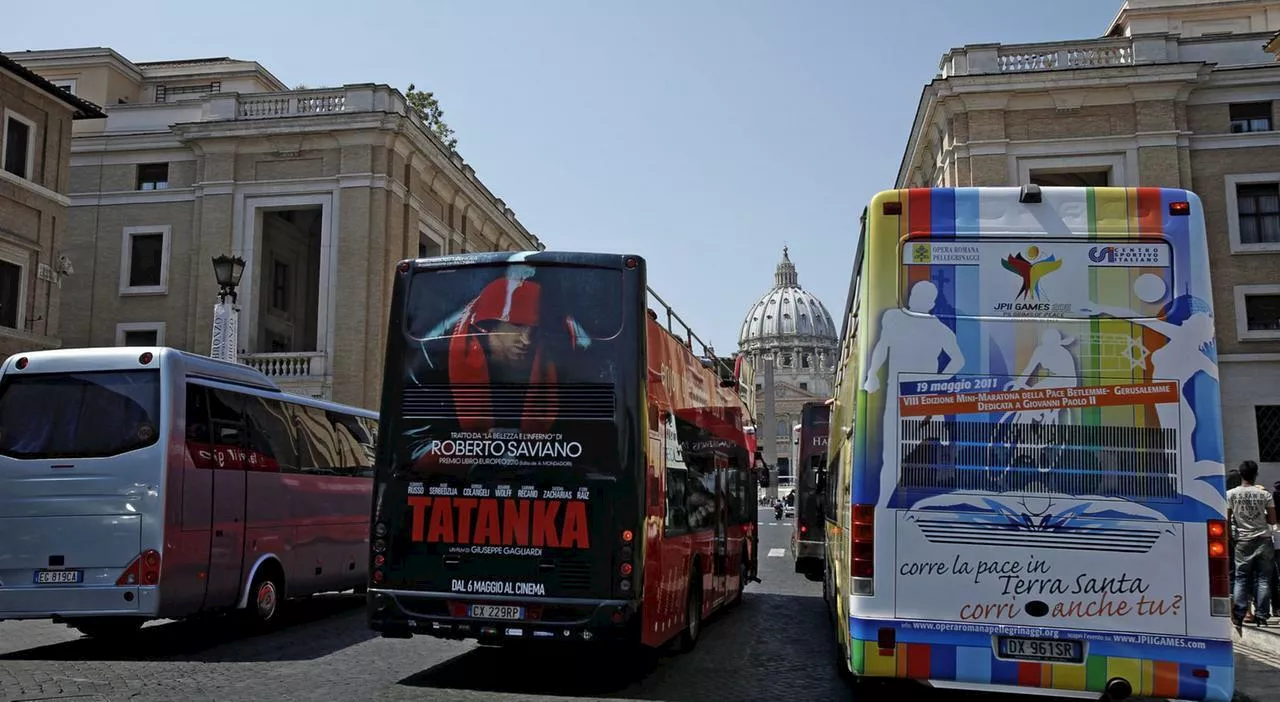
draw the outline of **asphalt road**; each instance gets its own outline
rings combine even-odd
[[[749,586],[743,605],[707,624],[698,647],[687,655],[665,654],[650,660],[621,660],[606,653],[559,649],[507,650],[419,637],[406,641],[376,639],[364,624],[363,598],[350,595],[325,596],[293,604],[281,629],[267,634],[249,636],[224,620],[155,623],[147,626],[129,646],[98,644],[65,627],[44,622],[0,622],[0,701],[67,699],[83,702],[101,700],[216,701],[307,700],[338,702],[373,700],[526,700],[548,699],[705,701],[710,700],[840,700],[938,702],[1010,702],[1028,698],[954,693],[913,686],[874,687],[856,693],[839,679],[833,666],[834,645],[819,585],[795,574],[786,550],[792,520],[775,520],[773,510],[761,510],[761,583]]]

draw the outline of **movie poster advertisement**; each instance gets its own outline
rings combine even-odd
[[[500,476],[515,477],[546,473],[567,476],[616,472],[617,432],[613,419],[614,389],[619,361],[618,337],[623,327],[621,271],[616,270],[518,263],[421,271],[411,281],[405,322],[410,351],[406,358],[403,419],[413,476],[428,479],[489,480]]]
[[[619,431],[615,419],[616,381],[628,362],[624,345],[623,274],[620,270],[513,261],[501,264],[420,270],[409,283],[404,321],[407,348],[400,422],[402,454],[397,457],[407,494],[396,499],[404,521],[404,536],[418,551],[463,559],[449,586],[452,591],[538,595],[557,588],[558,581],[535,568],[540,558],[584,553],[609,517],[607,487],[619,470]],[[502,582],[475,580],[492,556],[513,561]]]

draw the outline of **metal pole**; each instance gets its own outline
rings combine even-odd
[[[217,359],[232,362],[238,362],[238,319],[239,309],[234,302],[228,303],[224,300],[215,304],[214,309],[210,357]]]
[[[770,483],[768,496],[772,499],[778,498],[778,485],[776,420],[774,388],[774,356],[765,354],[762,358],[763,381],[762,386],[764,406],[762,426],[758,432],[758,438],[763,450],[763,457],[770,475]]]

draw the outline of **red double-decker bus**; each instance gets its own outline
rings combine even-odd
[[[756,480],[747,443],[748,405],[740,392],[740,365],[716,357],[646,285],[645,260],[635,255],[534,252],[461,255],[403,261],[397,266],[388,339],[372,521],[368,621],[384,637],[403,638],[418,634],[500,643],[529,640],[619,640],[657,647],[677,639],[692,648],[707,615],[738,600],[756,570]]]

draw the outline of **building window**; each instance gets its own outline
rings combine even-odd
[[[116,346],[163,346],[165,342],[165,322],[132,322],[116,324]]]
[[[1102,187],[1110,185],[1110,169],[1091,170],[1051,171],[1031,171],[1030,183],[1044,187],[1058,186],[1079,187],[1083,186]]]
[[[799,383],[799,389],[807,391],[808,389],[808,383],[803,381]]]
[[[801,364],[803,368],[810,368],[812,361],[812,354],[803,354]]]
[[[274,260],[271,282],[272,295],[271,304],[274,309],[282,312],[289,313],[290,266],[286,263]]]
[[[1273,183],[1238,184],[1236,195],[1240,243],[1245,244],[1280,244],[1280,184]]]
[[[1227,212],[1226,221],[1231,252],[1235,254],[1264,253],[1274,253],[1280,251],[1280,172],[1229,174],[1224,177]]]
[[[1233,287],[1236,328],[1238,339],[1242,341],[1259,340],[1280,340],[1280,284],[1264,284],[1262,285],[1242,285]]]
[[[167,294],[167,280],[171,232],[171,228],[167,226],[129,227],[124,229],[122,250],[120,294]]]
[[[26,273],[28,269],[31,252],[16,246],[0,243],[0,327],[25,330],[27,280]]]
[[[443,255],[443,243],[427,231],[420,230],[418,250],[418,258],[425,258],[434,257]]]
[[[1271,405],[1269,406],[1255,406],[1255,417],[1258,440],[1258,462],[1280,462],[1280,405]]]
[[[1262,132],[1272,130],[1272,106],[1270,102],[1253,102],[1229,104],[1230,124],[1231,133]]]
[[[56,79],[50,81],[54,86],[61,89],[70,94],[75,95],[76,93],[77,79]]]
[[[23,287],[22,282],[23,267],[6,260],[0,260],[0,326],[16,329],[20,327],[21,307]]]
[[[137,169],[137,190],[155,190],[168,188],[169,163],[151,163],[149,164],[138,164]]]
[[[1268,295],[1245,295],[1246,327],[1249,331],[1280,331],[1280,295],[1276,294]]]
[[[6,108],[3,132],[3,166],[5,171],[24,179],[32,179],[34,168],[34,151],[36,126],[34,122]]]

